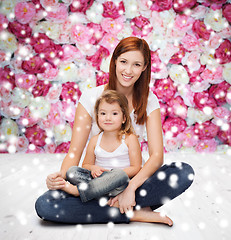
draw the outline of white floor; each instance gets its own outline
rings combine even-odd
[[[56,154],[43,154],[39,155],[27,154],[17,154],[13,155],[3,154],[0,155],[0,239],[8,240],[51,239],[59,240],[64,239],[93,240],[117,240],[121,239],[132,240],[195,240],[226,240],[231,239],[231,156],[220,154],[206,154],[178,153],[165,154],[165,162],[172,161],[184,161],[190,163],[193,167],[196,173],[195,179],[190,189],[177,198],[168,203],[159,209],[159,211],[164,211],[174,220],[174,226],[170,228],[164,225],[147,223],[116,224],[74,225],[55,224],[42,221],[37,217],[34,208],[34,203],[37,197],[46,190],[45,179],[48,173],[58,170],[61,164],[64,155]]]

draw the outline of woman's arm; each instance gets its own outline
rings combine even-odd
[[[141,169],[142,161],[142,156],[140,146],[138,139],[134,134],[130,134],[126,139],[127,145],[128,145],[129,153],[130,166],[126,168],[123,169],[127,174],[129,178],[131,178],[135,176],[139,171]]]
[[[120,194],[110,202],[110,207],[117,201],[119,201],[119,206],[121,213],[123,213],[129,210],[132,210],[133,206],[135,206],[135,193],[136,189],[142,185],[146,180],[158,170],[163,163],[163,141],[161,121],[160,113],[160,109],[156,109],[149,115],[147,121],[146,125],[147,129],[147,133],[149,152],[149,158],[146,162],[141,170],[133,177],[129,183],[128,187]]]

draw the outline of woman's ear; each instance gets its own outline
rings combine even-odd
[[[142,71],[145,71],[147,67],[147,65],[144,66]]]

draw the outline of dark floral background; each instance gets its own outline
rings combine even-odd
[[[156,94],[160,101],[164,136],[165,151],[185,151],[208,152],[221,151],[226,153],[231,151],[231,28],[231,0],[119,0],[113,1],[99,0],[95,1],[89,0],[1,0],[0,5],[0,107],[1,111],[0,124],[0,153],[67,153],[71,137],[76,105],[81,94],[85,89],[104,84],[108,82],[108,71],[111,54],[114,48],[121,39],[130,36],[137,36],[145,39],[150,46],[152,57],[152,75],[150,90]],[[146,136],[141,144],[143,151],[147,150]]]

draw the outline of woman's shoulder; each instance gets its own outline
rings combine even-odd
[[[86,95],[91,96],[101,95],[104,90],[104,85],[101,85],[96,87],[90,88],[88,88],[84,90],[82,94]]]
[[[156,95],[151,91],[149,93],[147,105],[147,116],[153,111],[159,108],[160,108],[159,100],[158,99]]]

